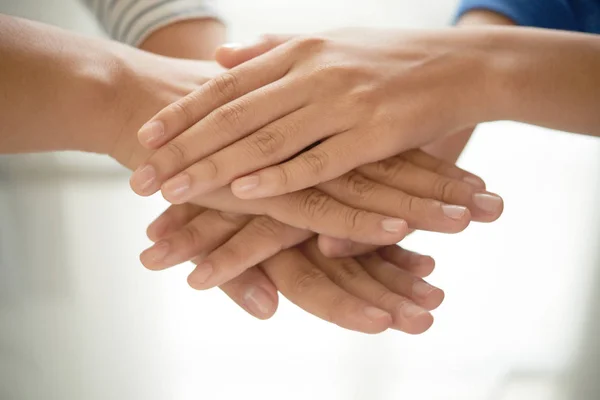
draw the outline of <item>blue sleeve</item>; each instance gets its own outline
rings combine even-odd
[[[569,0],[461,0],[457,15],[457,19],[468,11],[479,9],[489,10],[503,15],[510,19],[518,25],[542,28],[553,29],[576,31],[582,31],[583,29],[578,21],[570,4]]]

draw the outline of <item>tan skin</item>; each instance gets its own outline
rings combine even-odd
[[[218,70],[214,66],[160,58],[133,52],[121,46],[77,37],[42,25],[3,17],[2,26],[13,34],[3,38],[35,38],[25,46],[23,42],[3,41],[1,50],[10,56],[13,52],[32,58],[31,70],[19,75],[22,64],[3,63],[3,76],[12,77],[2,81],[2,92],[12,93],[11,83],[21,82],[20,76],[28,75],[27,83],[36,88],[38,96],[12,96],[2,109],[15,111],[2,114],[3,126],[9,127],[10,134],[0,138],[3,152],[45,151],[71,149],[109,153],[127,167],[134,168],[146,158],[148,152],[136,145],[135,128],[156,111],[197,87]],[[263,318],[272,315],[276,307],[276,284],[283,294],[311,313],[350,329],[373,333],[391,327],[413,333],[420,333],[431,325],[431,315],[424,310],[440,305],[440,290],[426,285],[428,297],[419,299],[413,287],[433,268],[432,259],[418,256],[397,247],[384,248],[368,258],[327,261],[314,257],[310,246],[306,245],[294,250],[284,251],[221,286],[232,298],[256,316]],[[392,265],[395,272],[403,277],[399,282],[405,282],[401,288],[390,288],[370,275],[362,273],[374,259],[380,265]],[[33,101],[55,104],[54,87],[61,87],[60,104],[46,117],[42,112],[34,119],[19,115],[37,107]],[[256,226],[272,235],[264,235],[267,245],[281,238],[270,227],[274,221],[260,216],[255,224],[245,224],[243,228]],[[328,275],[324,270],[331,261],[352,267],[340,269],[355,272],[348,275]],[[374,283],[387,294],[375,300],[372,296],[373,290],[364,290]],[[154,36],[147,41],[159,52],[160,43],[174,43]],[[185,56],[193,57],[193,46],[188,46]],[[53,52],[53,43],[62,48],[62,54]],[[217,212],[217,218],[226,221],[231,217]],[[48,38],[46,42],[35,41],[36,34]],[[338,249],[338,255],[349,252],[344,245]],[[195,216],[206,213],[200,208],[195,208]],[[284,261],[289,268],[273,268]],[[89,56],[81,52],[82,48],[90,48]],[[362,251],[372,251],[374,247],[362,247]],[[51,43],[49,48],[40,47],[41,43]],[[276,222],[276,228],[290,229]],[[257,288],[267,295],[260,298]],[[27,93],[20,84],[18,92]],[[234,238],[235,229],[226,236]],[[187,26],[179,34],[195,27]],[[2,57],[6,60],[19,60],[18,58]],[[110,114],[113,118],[96,118]],[[57,65],[49,71],[47,65]],[[364,280],[364,285],[354,286]]]
[[[229,185],[234,195],[242,199],[269,198],[319,185],[355,168],[457,133],[465,138],[476,123],[506,119],[592,135],[599,135],[600,118],[597,109],[600,81],[600,39],[595,35],[508,27],[501,29],[453,29],[423,32],[346,30],[280,41],[263,52],[230,63],[221,58],[226,67],[235,67],[175,104],[164,109],[139,131],[141,141],[157,152],[132,176],[132,187],[138,194],[149,195],[160,189],[167,201],[178,203]],[[247,48],[223,49],[230,58],[236,58],[236,52],[248,52]],[[148,186],[139,185],[142,170]],[[352,239],[367,240],[359,234]],[[310,150],[300,151],[314,144]]]

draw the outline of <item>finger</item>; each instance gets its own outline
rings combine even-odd
[[[407,250],[397,245],[380,247],[377,252],[383,259],[391,263],[417,277],[424,278],[430,275],[433,271],[435,267],[435,260],[431,257]]]
[[[190,221],[195,217],[205,211],[205,208],[193,204],[187,203],[186,204],[176,205],[172,205],[149,225],[146,232],[149,239],[155,242],[175,231],[179,229]]]
[[[288,72],[294,61],[292,57],[286,57],[286,50],[283,46],[226,72],[212,79],[198,89],[185,97],[161,110],[141,128],[137,135],[141,144],[149,148],[157,148],[222,106],[246,94],[278,80]]]
[[[302,152],[287,162],[258,171],[251,175],[237,179],[232,184],[232,188],[237,187],[247,189],[235,191],[234,195],[243,199],[264,198],[293,192],[325,182],[336,178],[359,166],[379,160],[393,155],[391,146],[383,147],[379,144],[366,142],[369,136],[358,130],[339,132],[306,151]],[[252,183],[251,189],[247,188],[246,182]],[[366,147],[369,151],[365,152]]]
[[[232,184],[232,192],[238,197],[244,199],[252,199],[270,197],[297,191],[338,177],[356,167],[369,161],[364,160],[364,151],[356,152],[354,146],[347,143],[354,141],[351,135],[344,133],[338,134],[324,141],[318,145],[281,164],[269,167],[254,173],[254,174],[237,179]]]
[[[367,178],[358,172],[352,171],[341,177],[319,185],[318,188],[332,197],[349,206],[389,216],[403,219],[407,222],[410,229],[415,229],[447,233],[454,233],[462,231],[469,225],[471,217],[468,209],[463,206],[451,204],[444,204],[439,201],[426,198],[415,197],[400,190]],[[413,175],[408,177],[414,179]]]
[[[252,266],[256,265],[283,250],[294,246],[306,240],[314,235],[312,232],[295,228],[268,217],[263,216],[254,218],[225,243],[220,246],[208,255],[204,259],[189,276],[188,281],[191,287],[199,290],[206,289],[219,285],[236,277]],[[213,271],[207,275],[206,270]]]
[[[390,327],[392,319],[389,313],[375,307],[368,302],[354,296],[333,283],[321,270],[307,259],[296,247],[282,252],[262,263],[262,267],[266,274],[284,296],[304,310],[320,318],[347,329],[368,333],[379,333]]]
[[[207,254],[226,241],[247,223],[251,217],[243,215],[224,213],[213,210],[209,210],[199,215],[183,227],[155,244],[140,255],[140,260],[145,267],[152,270],[161,270],[189,260],[193,257]]]
[[[447,204],[464,206],[468,208],[473,220],[481,222],[491,222],[499,218],[503,210],[503,200],[497,195],[477,188],[461,179],[450,178],[438,172],[434,172],[414,164],[403,157],[398,156],[389,158],[378,162],[369,164],[358,168],[361,174],[376,182],[400,189],[409,194],[423,198],[438,200]],[[452,167],[448,167],[445,171],[453,171]]]
[[[319,235],[318,240],[318,245],[321,253],[327,257],[335,258],[344,257],[350,257],[375,251],[380,246],[366,244],[344,239],[340,239],[325,235]]]
[[[458,180],[462,180],[471,185],[482,190],[486,188],[486,184],[480,177],[462,169],[453,164],[433,156],[421,150],[415,149],[401,154],[400,156],[413,164],[444,176]]]
[[[302,79],[282,79],[269,84],[219,107],[201,119],[194,121],[175,137],[171,135],[164,136],[159,148],[133,174],[130,181],[132,189],[140,195],[153,194],[168,179],[198,161],[204,159],[194,170],[201,176],[205,176],[204,180],[196,183],[195,188],[199,194],[202,190],[202,183],[206,184],[209,178],[218,174],[217,165],[205,158],[271,122],[297,110],[303,106],[306,90],[302,90]],[[167,198],[179,195],[178,200],[182,203],[185,194],[189,196],[192,182],[187,172],[183,172],[163,185],[163,193]],[[181,181],[187,181],[187,190],[182,190]],[[196,101],[200,101],[203,94],[199,94]],[[290,90],[295,96],[286,94]]]
[[[369,274],[379,282],[386,286],[389,290],[411,299],[418,305],[428,310],[432,310],[438,307],[442,302],[444,298],[444,292],[440,289],[433,286],[428,283],[391,263],[385,260],[376,253],[370,253],[367,255],[357,257],[357,258]]]
[[[314,107],[306,107],[291,113],[263,127],[256,132],[236,142],[192,165],[182,173],[164,183],[162,187],[163,196],[169,201],[180,203],[227,185],[239,176],[250,173],[266,166],[277,164],[297,153],[299,149],[305,148],[335,129],[338,122],[330,115],[318,119],[310,117],[314,114]],[[209,130],[193,137],[187,134],[185,147],[189,149],[189,153],[198,154],[226,144],[220,143],[227,135],[226,131]],[[174,164],[165,157],[156,156],[151,159],[157,169],[169,175],[179,163]],[[245,128],[235,126],[234,131],[248,133],[258,126],[249,121],[241,123]],[[187,190],[183,191],[177,183],[184,175],[189,184]],[[264,106],[275,110],[277,106],[260,105],[259,101],[251,104],[259,110]],[[282,107],[290,108],[282,102],[266,99],[277,103]],[[233,185],[232,191],[240,190],[239,186]],[[245,190],[252,186],[246,181]],[[177,141],[185,135],[182,135],[172,141]]]
[[[276,312],[278,305],[278,292],[274,285],[259,267],[254,267],[245,271],[240,275],[230,281],[223,284],[220,287],[231,299],[250,314],[259,319],[268,319]]]
[[[373,278],[355,258],[349,258],[332,259],[326,257],[319,251],[316,242],[312,241],[303,246],[304,254],[316,265],[336,284],[355,296],[369,302],[379,308],[388,311],[393,319],[392,328],[399,329],[412,334],[422,333],[430,327],[433,322],[433,318],[429,312],[413,302],[409,294],[395,292]],[[413,282],[413,278],[407,275],[403,284],[408,285]],[[375,255],[371,257],[379,257]]]
[[[253,43],[246,45],[234,43],[230,44],[226,44],[217,49],[215,56],[216,61],[225,68],[233,68],[241,64],[265,53],[285,42],[297,35],[275,35],[269,34],[267,35],[262,35],[258,40]]]
[[[408,232],[407,222],[402,219],[389,217],[375,213],[354,208],[345,205],[319,190],[312,188],[271,199],[265,208],[268,215],[275,219],[296,227],[342,239],[348,239],[358,242],[377,245],[386,245],[396,243],[403,239]]]

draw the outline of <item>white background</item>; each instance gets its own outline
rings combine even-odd
[[[474,225],[460,235],[416,234],[406,245],[436,258],[438,266],[431,281],[446,290],[447,300],[435,314],[437,320],[430,332],[414,338],[395,331],[368,337],[324,323],[283,301],[276,316],[266,323],[250,318],[218,290],[198,294],[185,285],[186,266],[161,273],[150,273],[140,266],[136,255],[148,245],[143,229],[166,206],[160,198],[140,199],[129,192],[126,172],[103,157],[76,154],[0,157],[0,400],[58,399],[65,400],[126,399],[355,399],[366,400],[405,399],[426,400],[599,399],[597,382],[599,318],[598,228],[600,141],[511,123],[497,123],[481,127],[459,164],[485,178],[489,188],[505,197],[505,214],[495,225]],[[220,2],[229,21],[231,40],[246,41],[263,32],[304,32],[344,26],[427,27],[447,24],[455,7],[454,0],[421,1],[229,0]],[[0,0],[0,12],[27,16],[91,34],[98,32],[89,16],[73,1]]]

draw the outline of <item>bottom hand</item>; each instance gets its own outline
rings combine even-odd
[[[162,269],[160,253],[177,254],[177,249],[194,249],[196,256],[193,261],[199,265],[188,278],[191,287],[203,290],[213,274],[228,274],[227,270],[215,271],[204,261],[219,259],[219,265],[240,265],[240,259],[252,264],[253,259],[263,260],[266,253],[276,254],[261,263],[248,269],[221,286],[222,290],[249,313],[261,319],[269,318],[275,313],[278,301],[278,290],[288,299],[309,313],[345,328],[366,333],[378,333],[390,328],[413,334],[423,333],[433,324],[433,318],[429,312],[440,305],[444,296],[441,290],[428,284],[421,279],[432,272],[434,265],[433,259],[393,246],[383,247],[364,256],[330,259],[322,255],[318,248],[316,237],[306,241],[312,234],[292,228],[265,217],[253,217],[223,213],[187,204],[171,207],[148,228],[148,236],[159,243],[142,254],[143,263],[153,269]],[[180,258],[192,258],[192,254],[179,254]]]

